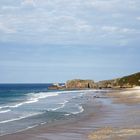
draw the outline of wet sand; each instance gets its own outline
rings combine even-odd
[[[85,111],[82,114],[70,119],[61,121],[55,121],[54,123],[48,124],[43,125],[32,129],[0,137],[0,140],[55,140],[140,140],[140,109],[139,111],[140,105],[140,98],[138,98],[139,92],[140,90],[130,89],[129,90],[117,91],[106,94],[100,95],[97,94],[97,97],[94,97],[94,95],[87,95],[86,100],[88,101],[87,102],[84,106]],[[132,95],[131,93],[138,93]],[[129,92],[129,95],[125,94]]]

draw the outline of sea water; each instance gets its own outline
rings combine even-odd
[[[1,136],[7,134],[15,133],[16,132],[25,130],[45,123],[52,122],[55,120],[63,119],[69,116],[78,114],[84,111],[84,110],[80,101],[78,98],[79,98],[88,92],[84,90],[62,91],[49,91],[48,88],[51,84],[0,84],[0,134]]]

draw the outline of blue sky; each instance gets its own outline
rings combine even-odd
[[[0,75],[0,83],[26,83],[63,82],[69,79],[77,78],[92,79],[96,81],[104,79],[109,79],[137,72],[140,70],[140,45],[140,0],[63,0],[1,0],[0,3]]]

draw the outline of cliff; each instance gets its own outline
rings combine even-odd
[[[65,85],[54,84],[54,85],[48,88],[48,89],[53,90],[57,90],[74,89],[84,89],[95,88],[99,89],[104,88],[131,88],[136,86],[140,86],[140,72],[130,75],[115,79],[109,80],[100,81],[95,83],[93,80],[83,80],[79,79],[71,80],[67,81]]]
[[[131,88],[136,86],[140,86],[140,72],[130,75],[119,78],[108,80],[100,81],[95,83],[94,81],[90,80],[83,80],[77,79],[79,80],[73,80],[67,81],[66,86],[67,89],[74,89],[89,88]]]
[[[84,80],[76,79],[74,80],[70,80],[66,82],[66,88],[69,89],[81,89],[90,88],[94,88],[94,81],[90,80]]]

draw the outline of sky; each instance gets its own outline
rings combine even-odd
[[[65,0],[0,0],[0,83],[39,83],[60,82],[64,82],[70,79],[91,79],[95,81],[114,78],[134,73],[140,71],[140,10],[140,0]]]

